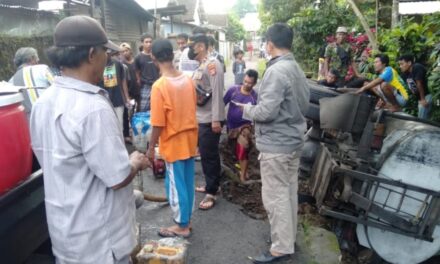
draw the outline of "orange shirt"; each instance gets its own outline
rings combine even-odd
[[[163,127],[159,140],[159,151],[162,157],[168,162],[174,162],[178,160],[184,160],[196,155],[196,151],[198,136],[198,124],[196,118],[196,95],[195,86],[191,78],[183,74],[174,78],[166,77],[162,77],[155,82],[152,87],[151,100],[151,126]]]

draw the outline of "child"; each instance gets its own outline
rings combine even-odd
[[[162,76],[153,84],[151,98],[151,124],[153,128],[149,148],[147,154],[150,161],[154,161],[155,151],[155,145],[159,142],[159,152],[166,162],[166,175],[165,184],[167,197],[173,213],[173,219],[176,224],[170,227],[160,229],[158,234],[163,237],[181,237],[188,238],[191,234],[190,223],[194,201],[194,158],[196,151],[198,132],[198,126],[196,118],[196,89],[192,79],[173,67],[173,47],[170,41],[166,39],[155,40],[152,46],[153,59],[158,63]]]
[[[258,72],[251,69],[246,72],[243,85],[235,85],[229,88],[224,97],[224,102],[226,106],[229,102],[230,103],[227,115],[227,123],[229,139],[236,140],[235,148],[236,156],[240,164],[240,179],[243,184],[249,179],[247,174],[248,164],[248,153],[250,149],[252,140],[252,126],[250,121],[242,118],[243,112],[239,106],[241,104],[249,104],[256,105],[257,101],[257,94],[253,89],[258,79]]]
[[[233,71],[235,78],[235,83],[236,85],[240,85],[243,84],[243,81],[245,73],[246,65],[244,60],[243,59],[244,52],[241,50],[239,50],[234,53],[235,60],[233,64]]]

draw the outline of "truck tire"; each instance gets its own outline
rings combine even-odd
[[[320,109],[319,105],[312,103],[310,103],[309,106],[308,110],[305,116],[306,118],[311,120],[315,122],[319,122],[320,120]]]
[[[319,105],[319,99],[329,97],[335,97],[335,96],[339,95],[339,93],[329,89],[329,88],[319,85],[317,82],[308,80],[308,84],[310,93],[309,102],[315,104]]]

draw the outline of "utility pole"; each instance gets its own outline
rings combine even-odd
[[[395,28],[398,25],[399,21],[399,1],[397,0],[393,0],[392,3],[392,13],[391,24],[391,28]]]
[[[378,27],[379,13],[379,0],[376,0],[375,3],[375,8],[376,12],[375,17],[375,36],[377,40],[378,31]]]
[[[106,0],[102,0],[100,1],[101,13],[101,22],[103,27],[107,30],[106,25]]]
[[[91,0],[90,3],[90,7],[89,12],[91,17],[94,18],[95,16],[94,17],[95,4],[95,0]]]
[[[71,16],[71,0],[67,0],[66,5],[67,3],[67,9],[65,13],[66,13],[66,16]]]

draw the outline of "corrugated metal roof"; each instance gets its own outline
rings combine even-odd
[[[152,20],[154,19],[154,16],[149,12],[141,6],[134,0],[123,0],[125,1],[117,0],[107,0],[107,2],[111,2],[111,3],[119,6],[125,9],[131,10],[132,11],[137,14],[145,16],[146,19],[151,21]]]
[[[51,15],[55,15],[55,13],[49,11],[39,10],[36,8],[22,6],[16,5],[12,5],[0,4],[0,8],[11,9],[15,10],[19,10],[28,12],[44,14]]]
[[[207,14],[206,16],[208,23],[209,24],[221,27],[226,27],[228,23],[228,15],[226,14]]]
[[[18,6],[22,7],[33,8],[37,9],[38,7],[39,0],[0,0],[0,4],[2,4],[10,6]]]

